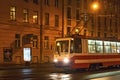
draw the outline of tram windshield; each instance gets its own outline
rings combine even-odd
[[[62,53],[66,53],[64,54],[71,53],[81,53],[82,52],[82,48],[81,39],[79,38],[73,38],[75,39],[67,40],[62,40],[56,41],[56,52],[60,55]]]
[[[59,55],[61,52],[68,53],[69,51],[69,40],[63,40],[61,41],[56,41],[56,50],[58,53]]]

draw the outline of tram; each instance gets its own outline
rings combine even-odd
[[[85,37],[78,35],[74,35],[70,37],[56,39],[55,44],[54,60],[53,60],[56,67],[66,68],[77,69],[82,69],[80,68],[89,69],[98,69],[102,67],[109,67],[118,66],[119,68],[120,64],[120,44],[119,40],[115,39],[105,39],[95,38]]]

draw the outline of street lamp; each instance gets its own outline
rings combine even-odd
[[[75,31],[76,34],[79,34],[79,28],[76,28]]]
[[[93,10],[94,11],[98,10],[99,8],[99,3],[97,2],[93,2],[91,6],[91,7]]]

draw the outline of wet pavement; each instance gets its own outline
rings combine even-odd
[[[10,64],[0,65],[0,69],[18,69],[31,68],[40,68],[44,67],[42,68],[54,67],[54,64],[52,63],[42,63],[38,64],[28,64],[30,65],[22,64],[17,65],[19,64]]]
[[[109,70],[102,69],[98,71],[64,71],[63,69],[57,68],[54,67],[54,64],[48,63],[40,63],[42,64],[39,64],[35,65],[37,64],[25,65],[1,65],[0,68],[0,80],[120,80],[119,77],[120,79],[120,70],[118,69],[107,69]]]

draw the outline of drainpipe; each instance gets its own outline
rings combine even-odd
[[[43,11],[42,0],[40,2],[40,63],[42,63],[42,56],[43,44],[42,43],[43,39],[42,41],[43,33],[43,31],[42,33],[43,29],[42,27],[43,27],[42,23],[43,25]]]
[[[62,37],[64,37],[64,0],[62,0]]]

